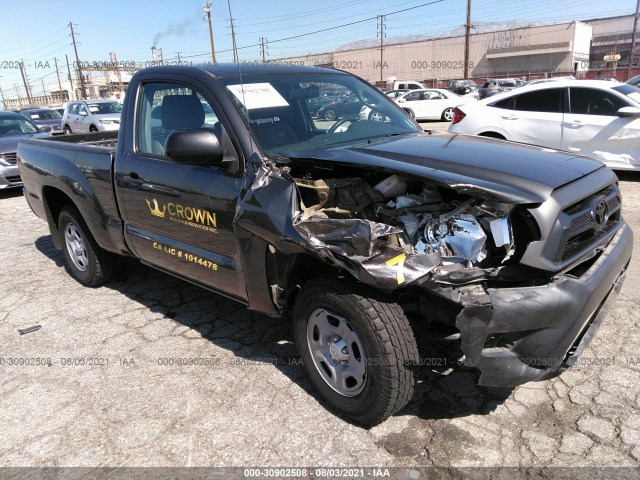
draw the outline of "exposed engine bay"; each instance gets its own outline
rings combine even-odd
[[[508,261],[515,251],[513,232],[509,218],[513,206],[494,201],[485,200],[459,194],[453,190],[406,179],[396,175],[388,175],[380,181],[372,175],[372,179],[359,177],[313,179],[293,177],[299,194],[304,220],[316,218],[336,219],[361,219],[398,228],[388,232],[387,241],[398,246],[408,254],[417,255],[440,255],[442,265],[458,265],[464,268],[498,266]]]

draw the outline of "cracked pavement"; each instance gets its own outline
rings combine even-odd
[[[640,466],[640,367],[639,304],[640,174],[621,174],[624,215],[636,232],[636,249],[621,295],[578,364],[554,380],[507,389],[475,387],[470,370],[422,370],[413,400],[403,411],[369,431],[349,424],[327,410],[308,382],[293,346],[289,322],[251,313],[243,306],[125,258],[114,281],[98,289],[85,289],[64,272],[62,254],[54,249],[45,222],[34,216],[19,192],[0,192],[0,233],[4,246],[0,252],[2,291],[0,298],[0,399],[0,466],[374,466],[505,467]],[[41,330],[20,336],[17,329],[41,324]],[[9,359],[23,359],[43,365],[8,365]]]

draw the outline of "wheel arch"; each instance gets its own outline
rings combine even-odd
[[[62,250],[62,241],[60,237],[60,233],[58,227],[58,219],[61,211],[66,205],[71,205],[78,209],[77,205],[73,201],[71,197],[61,190],[55,187],[46,185],[42,190],[42,196],[45,213],[54,245],[58,250]]]
[[[487,130],[477,133],[478,136],[481,136],[491,138],[507,140],[509,139],[502,133],[494,130],[497,130],[495,129],[491,130]]]

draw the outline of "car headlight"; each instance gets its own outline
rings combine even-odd
[[[107,119],[103,120],[99,120],[99,121],[101,124],[112,125],[117,125],[121,122],[119,120]]]

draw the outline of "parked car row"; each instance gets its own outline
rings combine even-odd
[[[640,88],[630,84],[598,80],[567,80],[560,82],[538,83],[498,94],[490,98],[458,106],[448,131],[452,133],[480,135],[575,152],[600,160],[613,169],[640,170]]]

